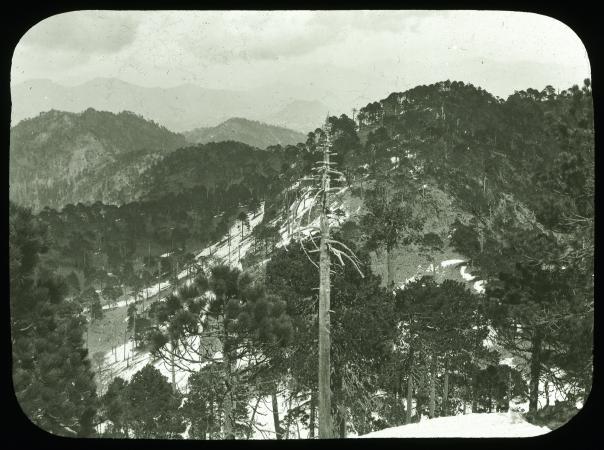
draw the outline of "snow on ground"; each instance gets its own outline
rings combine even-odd
[[[148,363],[151,363],[171,381],[171,368],[162,359],[153,361],[149,352],[135,350],[132,341],[128,342],[105,354],[102,378],[109,382],[118,375],[127,381]],[[241,268],[238,258],[240,252],[242,259],[251,247],[251,231],[262,221],[264,212],[264,204],[261,204],[260,212],[249,219],[249,228],[244,229],[243,240],[241,238],[241,224],[238,220],[230,229],[231,236],[230,255],[228,243],[226,239],[205,249],[197,255],[197,259],[211,254],[215,258],[234,266]],[[181,363],[181,365],[187,366],[187,370],[175,370],[176,383],[179,390],[186,391],[189,373],[200,369],[201,364]],[[165,280],[147,287],[137,296],[136,301],[168,291],[171,287],[170,281]],[[135,295],[129,295],[125,299],[110,305],[103,305],[104,310],[124,307],[135,302]],[[188,284],[191,272],[184,268],[177,276],[179,280],[186,279]],[[161,302],[164,298],[155,300]]]
[[[484,293],[485,291],[484,284],[485,286],[486,282],[485,280],[478,280],[480,281],[476,281],[473,285],[473,288],[479,293]]]
[[[271,396],[265,396],[260,399],[254,418],[255,425],[252,435],[252,439],[276,439],[274,424],[272,402]],[[290,406],[287,396],[287,392],[277,394],[277,399],[280,422],[280,425],[284,433],[286,433],[287,424],[285,420],[285,415],[290,408],[294,408],[308,399],[298,400],[293,400]],[[293,418],[290,425],[289,438],[306,439],[309,437],[309,429],[302,424],[294,422]],[[248,407],[251,416],[253,410],[258,400],[256,397],[249,402]]]
[[[418,266],[418,273],[406,279],[398,284],[397,288],[404,289],[406,285],[413,281],[416,281],[424,273],[431,274],[433,275],[439,273],[439,270],[458,265],[459,265],[467,261],[466,260],[460,259],[451,259],[445,260],[436,265],[431,263],[426,267]],[[461,265],[459,268],[460,274],[463,279],[467,281],[473,281],[476,277],[467,272],[467,265]],[[478,280],[473,283],[473,289],[479,293],[484,293],[485,289],[486,280]]]
[[[125,346],[121,346],[116,349],[115,355],[110,352],[106,357],[106,372],[109,381],[118,376],[128,381],[149,362],[171,381],[171,369],[170,364],[162,359],[154,360],[148,352],[137,352],[130,341]],[[254,418],[255,424],[251,439],[275,439],[275,434],[272,403],[270,395],[260,398]],[[205,363],[188,363],[181,361],[179,365],[186,366],[186,370],[175,368],[175,378],[177,387],[179,391],[186,394],[188,390],[188,379],[191,373],[198,371]],[[285,415],[289,408],[294,408],[300,404],[301,400],[292,400],[291,406],[288,399],[288,391],[277,394],[278,409],[282,430],[286,429]],[[309,430],[301,424],[297,424],[292,420],[290,431],[290,437],[301,438],[307,438]],[[249,418],[258,400],[258,399],[253,397],[248,404]],[[215,352],[214,358],[218,359],[222,356],[221,352]],[[125,354],[127,359],[123,359]]]
[[[443,267],[443,268],[466,262],[462,259],[449,259],[451,260],[447,260],[441,261],[440,266]]]
[[[161,282],[152,285],[145,288],[145,296],[151,297],[169,288],[171,284],[167,281],[159,281]],[[105,310],[121,308],[135,302],[134,295],[129,295],[126,299],[110,304],[102,306],[102,309]],[[137,296],[137,301],[143,298],[142,292]]]
[[[395,438],[418,437],[525,437],[536,436],[548,433],[550,429],[546,427],[542,427],[531,424],[522,418],[519,413],[511,412],[507,413],[476,413],[423,420],[417,423],[390,428],[360,436],[360,438]]]
[[[501,365],[505,365],[514,368],[515,366],[513,362],[513,357],[508,357],[499,361],[500,366]]]
[[[466,267],[465,265],[460,268],[460,273],[464,280],[468,281],[472,281],[475,277],[467,272],[467,265]]]
[[[249,227],[242,225],[239,220],[231,227],[229,231],[221,241],[206,248],[198,254],[196,258],[207,257],[211,256],[222,262],[241,269],[241,264],[239,260],[239,254],[242,259],[251,247],[252,243],[251,231],[262,222],[264,215],[264,204],[262,202],[260,212],[249,219]],[[179,278],[186,275],[186,271],[179,273]],[[242,237],[241,226],[244,226],[243,235],[243,240]],[[230,247],[228,238],[230,232]]]
[[[129,341],[125,344],[117,347],[114,352],[109,352],[105,355],[104,370],[104,374],[108,375],[107,382],[118,376],[127,381],[129,381],[137,372],[150,363],[162,373],[171,383],[171,367],[169,363],[161,359],[154,360],[151,354],[147,351],[140,351],[135,349],[132,341]],[[175,367],[175,379],[178,390],[185,393],[188,389],[188,378],[191,373],[198,371],[205,363],[193,363],[182,360],[177,363],[187,369],[185,370]],[[197,343],[197,338],[192,338],[191,345],[196,347]],[[221,354],[217,352],[214,358],[220,358]],[[192,354],[188,356],[192,359]]]

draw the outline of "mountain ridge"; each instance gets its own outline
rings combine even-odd
[[[238,141],[262,149],[272,145],[294,145],[300,142],[304,142],[307,136],[302,133],[289,129],[285,127],[272,125],[261,122],[240,117],[233,117],[214,127],[201,127],[182,133],[189,143],[201,144],[210,142],[229,141]]]
[[[116,114],[89,108],[81,113],[52,110],[45,112],[34,118],[27,119],[12,127],[10,133],[9,180],[11,201],[40,210],[45,206],[57,208],[69,203],[102,201],[112,203],[128,200],[128,187],[133,179],[164,155],[187,144],[184,137],[138,115],[127,111]]]
[[[11,86],[11,99],[12,103],[11,122],[14,126],[23,119],[35,117],[41,112],[53,109],[79,113],[90,107],[117,113],[123,110],[132,111],[151,119],[176,132],[182,132],[199,127],[208,127],[215,126],[232,117],[244,117],[305,132],[310,131],[325,118],[323,113],[317,115],[311,120],[305,120],[301,125],[293,116],[275,123],[274,119],[279,117],[279,112],[285,108],[293,109],[291,96],[285,93],[275,94],[270,91],[270,87],[245,91],[207,88],[189,83],[165,88],[141,86],[127,82],[117,78],[95,78],[80,84],[67,86],[48,79],[38,79],[28,80]],[[313,113],[299,111],[299,115]],[[310,122],[311,128],[307,127]]]

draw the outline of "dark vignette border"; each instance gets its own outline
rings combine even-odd
[[[269,10],[276,9],[469,9],[531,12],[549,16],[566,24],[579,36],[587,50],[591,66],[596,129],[599,130],[600,89],[598,84],[600,72],[598,20],[596,12],[585,4],[553,4],[546,2],[492,1],[488,3],[476,1],[412,1],[400,2],[377,0],[371,2],[349,1],[314,1],[298,2],[254,1],[224,1],[208,0],[197,2],[177,0],[172,2],[123,0],[114,1],[85,0],[81,1],[46,2],[38,4],[15,3],[13,12],[5,9],[2,68],[1,72],[2,120],[3,175],[8,194],[8,161],[10,122],[10,71],[13,52],[20,39],[28,29],[46,18],[59,13],[85,9],[134,10],[151,10],[206,9],[210,10],[251,9]],[[4,286],[6,294],[3,309],[4,322],[2,343],[6,349],[3,353],[8,364],[4,365],[2,387],[7,394],[2,405],[5,419],[3,442],[28,448],[29,444],[40,444],[45,448],[162,448],[168,447],[187,448],[239,445],[249,448],[275,448],[279,444],[294,448],[306,448],[308,444],[322,446],[366,447],[368,441],[355,439],[331,441],[184,441],[85,439],[61,438],[45,432],[33,425],[21,410],[13,391],[12,378],[10,317],[8,272],[6,276]],[[535,438],[458,439],[375,439],[369,442],[374,447],[411,448],[439,448],[462,447],[469,450],[487,448],[550,448],[554,445],[577,445],[583,448],[595,448],[603,439],[596,439],[596,409],[601,400],[601,350],[598,343],[602,342],[598,316],[600,310],[596,308],[594,343],[594,369],[592,392],[582,410],[564,426],[548,434]],[[4,211],[8,211],[8,195],[6,196]],[[600,132],[596,131],[596,146]],[[8,254],[8,240],[4,248]]]

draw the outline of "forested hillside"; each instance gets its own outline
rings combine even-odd
[[[329,126],[313,131],[299,145],[275,145],[262,150],[233,141],[195,145],[169,152],[149,166],[129,187],[133,200],[118,204],[68,204],[62,210],[47,208],[31,218],[16,207],[10,216],[46,230],[40,264],[66,276],[65,304],[77,304],[91,331],[100,328],[93,367],[101,382],[93,419],[97,434],[114,437],[251,438],[259,433],[274,438],[315,437],[320,429],[318,364],[320,248],[312,242],[314,225],[330,229],[331,402],[332,436],[358,435],[432,418],[476,412],[519,410],[532,422],[554,428],[567,421],[585,401],[591,388],[593,331],[594,175],[593,107],[589,79],[557,94],[553,89],[519,91],[504,100],[469,84],[446,81],[394,94],[361,108],[355,120],[343,115],[326,119]],[[315,183],[329,144],[331,185],[324,204],[306,187]],[[32,246],[11,233],[11,255],[26,255]],[[163,280],[167,291],[143,296],[144,288]],[[271,403],[269,423],[259,428],[264,402]],[[31,406],[24,381],[16,393],[21,402]],[[31,360],[31,347],[23,344],[19,361]],[[45,402],[39,409],[51,415],[58,405]],[[134,374],[134,358],[150,364]],[[30,275],[11,270],[11,283]],[[87,415],[78,428],[90,433]],[[442,269],[463,264],[461,273]],[[158,367],[158,360],[167,368],[168,378]],[[29,339],[26,331],[13,339]],[[33,377],[33,386],[45,383]]]
[[[139,177],[133,191],[138,200],[120,205],[108,205],[102,203],[67,205],[61,211],[46,208],[39,213],[38,218],[49,226],[49,236],[52,241],[51,250],[45,257],[50,265],[55,265],[72,274],[71,279],[85,285],[101,286],[110,272],[129,285],[142,276],[147,280],[158,271],[159,256],[167,252],[177,252],[180,258],[192,258],[191,253],[221,238],[241,211],[257,211],[263,201],[270,202],[286,185],[280,175],[285,156],[282,152],[258,150],[241,143],[223,142],[182,148],[171,153],[151,167]]]
[[[17,203],[38,210],[44,207],[59,208],[70,203],[89,203],[100,201],[110,204],[122,203],[131,200],[130,191],[131,183],[156,160],[174,150],[185,145],[184,137],[132,113],[124,112],[116,114],[88,109],[78,114],[52,110],[21,122],[11,129],[10,142],[10,169],[9,174],[10,198]]]

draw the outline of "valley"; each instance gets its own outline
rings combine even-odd
[[[516,413],[536,426],[558,427],[583,405],[591,385],[589,344],[592,319],[593,182],[593,128],[590,84],[561,92],[526,90],[502,100],[470,84],[445,81],[396,93],[361,108],[354,120],[343,114],[326,118],[324,126],[304,134],[238,118],[181,135],[133,113],[50,111],[16,124],[11,131],[11,301],[16,339],[21,339],[19,364],[32,364],[27,348],[44,345],[29,333],[28,322],[47,323],[48,349],[62,341],[80,350],[68,369],[50,355],[42,361],[51,377],[62,371],[78,379],[77,388],[95,393],[84,407],[95,408],[89,423],[98,436],[270,439],[313,438],[319,435],[317,385],[321,233],[329,229],[333,435],[340,437],[421,432],[420,424],[506,413],[497,423],[502,424]],[[27,383],[25,368],[17,378],[17,392]],[[142,413],[156,407],[163,423]],[[329,191],[318,189],[328,172],[331,183]],[[138,392],[157,392],[162,405]],[[527,434],[545,432],[527,425]]]

